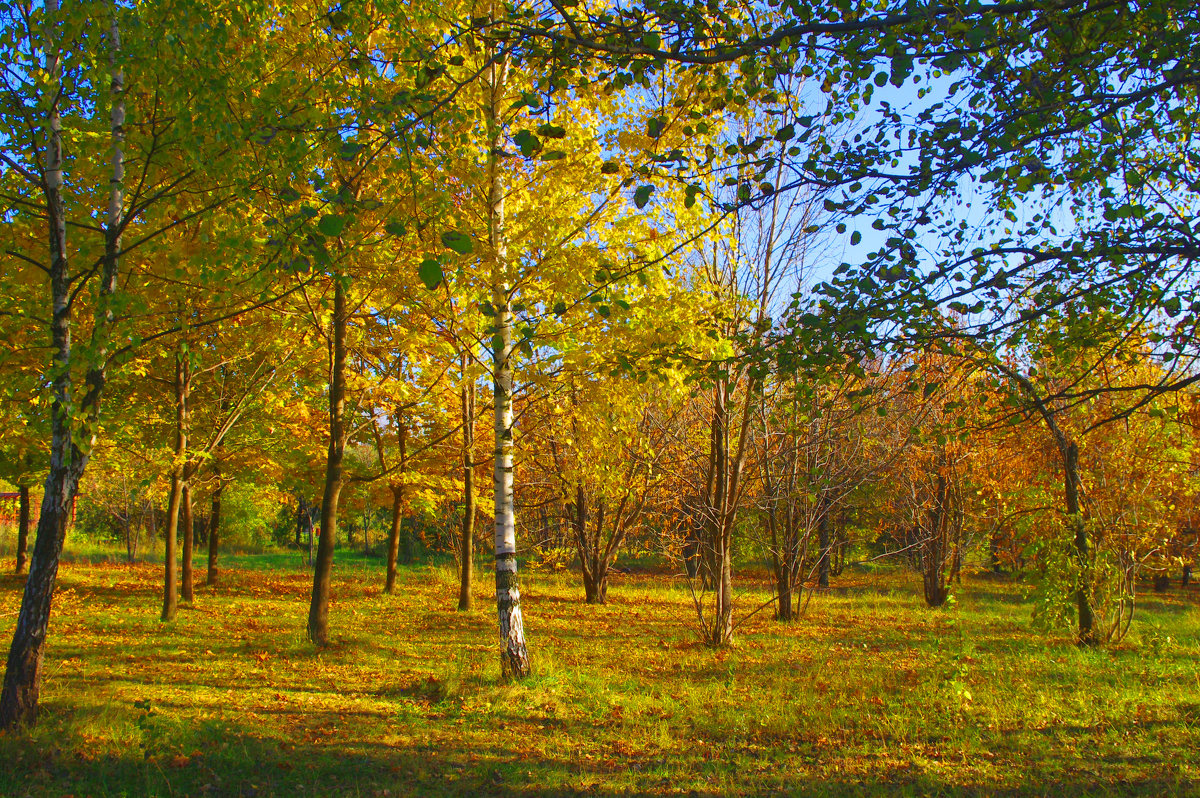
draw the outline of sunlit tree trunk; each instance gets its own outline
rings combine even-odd
[[[463,500],[463,517],[459,552],[460,576],[458,610],[463,611],[472,609],[472,584],[476,503],[474,480],[475,418],[475,384],[467,375],[467,358],[464,353],[462,360],[463,366],[463,383],[460,394],[463,421],[462,436]]]
[[[50,460],[34,547],[7,662],[0,704],[0,730],[36,721],[44,649],[61,551],[79,483],[92,448],[101,399],[107,380],[108,336],[113,318],[109,303],[116,290],[123,220],[124,136],[124,81],[116,62],[120,45],[115,10],[109,32],[112,101],[111,118],[112,166],[109,203],[105,229],[105,248],[98,291],[99,305],[92,331],[91,360],[82,397],[73,396],[70,302],[73,285],[68,269],[66,223],[63,195],[63,145],[61,127],[62,61],[53,34],[59,11],[59,0],[44,0],[47,35],[41,44],[45,54],[46,144],[43,154],[45,169],[43,183],[48,225],[51,341],[53,351]],[[74,418],[83,419],[76,429]]]
[[[496,57],[489,68],[489,96],[486,110],[489,137],[488,180],[488,220],[489,242],[493,258],[492,303],[496,313],[492,350],[494,393],[495,458],[494,462],[495,572],[497,607],[501,645],[501,672],[506,678],[520,678],[529,674],[530,667],[524,635],[518,578],[513,495],[514,477],[513,401],[514,369],[513,315],[509,266],[507,262],[505,221],[505,197],[502,176],[502,144],[500,115],[508,67],[506,58]]]
[[[399,449],[399,481],[390,487],[393,497],[391,523],[387,546],[387,566],[384,592],[391,595],[394,591],[397,573],[397,563],[402,532],[403,514],[404,480],[407,469],[407,429],[402,419],[397,419],[397,430]],[[406,561],[411,560],[411,546],[407,554]]]
[[[714,402],[711,431],[712,460],[716,466],[713,488],[713,506],[710,512],[712,559],[714,594],[714,611],[708,642],[713,645],[726,645],[732,642],[733,625],[732,566],[732,519],[729,448],[729,381],[723,381],[714,388]]]
[[[329,439],[324,490],[321,509],[320,534],[315,560],[313,585],[307,631],[310,640],[321,647],[328,643],[328,614],[338,506],[343,480],[343,465],[346,436],[344,413],[345,409],[348,313],[344,281],[341,275],[334,275],[334,309],[332,323],[329,392]]]
[[[394,592],[397,574],[397,563],[403,518],[403,502],[404,486],[400,484],[391,485],[392,500],[391,521],[387,546],[387,562],[384,592],[389,595]]]

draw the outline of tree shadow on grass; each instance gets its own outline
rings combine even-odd
[[[248,798],[267,796],[494,796],[501,798],[544,796],[711,796],[737,794],[846,795],[1175,795],[1190,785],[1165,775],[1121,780],[1094,767],[1092,773],[1050,777],[1031,768],[1014,780],[1022,786],[999,790],[982,785],[954,784],[911,764],[881,765],[870,777],[770,776],[774,761],[763,762],[758,777],[734,770],[732,763],[696,758],[674,761],[645,756],[579,759],[567,752],[532,757],[521,735],[498,730],[492,743],[470,745],[460,740],[414,741],[404,737],[402,728],[392,740],[358,738],[325,745],[302,728],[290,739],[262,736],[250,726],[203,720],[180,732],[159,727],[160,717],[146,711],[137,721],[145,732],[142,743],[130,743],[125,750],[90,752],[89,741],[69,729],[87,726],[86,710],[75,709],[70,722],[52,732],[0,735],[0,755],[8,766],[0,772],[0,794],[13,798],[24,796],[234,796]],[[586,724],[572,723],[571,734],[587,735]]]

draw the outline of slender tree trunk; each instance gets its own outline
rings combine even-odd
[[[733,516],[732,507],[734,487],[731,483],[729,448],[729,433],[728,382],[723,382],[714,389],[714,405],[712,429],[712,438],[715,451],[716,477],[714,481],[714,505],[712,514],[712,566],[714,578],[714,600],[713,627],[710,631],[709,644],[721,647],[732,642],[733,623],[732,568],[731,545]]]
[[[463,366],[463,384],[460,394],[463,420],[462,441],[463,495],[463,517],[460,541],[460,579],[458,609],[464,612],[472,609],[472,584],[476,503],[474,483],[475,413],[475,383],[468,378],[466,367],[467,359],[465,353],[462,358]]]
[[[397,571],[397,561],[402,522],[403,485],[391,485],[392,505],[391,524],[387,547],[387,560],[386,579],[384,593],[393,594],[395,586]]]
[[[92,360],[87,370],[86,389],[81,399],[72,395],[71,282],[67,258],[66,218],[63,199],[63,153],[60,106],[62,86],[62,64],[57,43],[49,34],[41,49],[46,54],[47,106],[44,189],[49,237],[51,305],[51,341],[53,350],[50,461],[31,561],[8,657],[0,703],[0,729],[10,729],[36,721],[44,651],[60,557],[78,486],[92,449],[99,412],[99,405],[107,380],[107,337],[113,318],[109,303],[116,290],[122,216],[124,98],[122,72],[114,66],[120,46],[115,11],[110,29],[110,65],[112,69],[112,177],[99,296],[99,307],[92,333]],[[59,0],[45,0],[44,9],[51,26],[59,13]],[[83,422],[77,431],[73,426],[73,409],[82,414]]]
[[[18,535],[17,539],[15,573],[21,575],[25,573],[27,566],[27,555],[28,535],[30,524],[30,489],[28,485],[18,485],[19,498]]]
[[[336,531],[338,504],[343,481],[343,464],[346,435],[344,418],[345,408],[348,312],[344,280],[341,275],[334,275],[334,309],[332,325],[331,363],[329,401],[329,427],[330,437],[321,510],[321,532],[315,559],[314,578],[307,630],[309,639],[320,647],[328,643],[328,615],[330,595],[330,586]]]
[[[174,460],[170,481],[170,492],[167,514],[167,525],[165,535],[163,603],[161,621],[172,621],[176,615],[178,600],[177,544],[185,479],[185,466],[188,420],[186,353],[180,347],[175,359],[175,379],[176,431],[174,451]]]
[[[223,484],[220,467],[220,461],[217,457],[213,463],[214,480],[215,480],[212,498],[208,534],[207,568],[206,585],[213,588],[219,584],[219,571],[218,562]],[[218,446],[218,456],[220,452],[220,446]]]
[[[496,312],[492,352],[493,361],[495,457],[494,465],[495,555],[495,577],[501,651],[501,673],[506,678],[522,678],[531,672],[524,635],[518,579],[513,494],[514,477],[513,400],[514,368],[513,316],[510,277],[506,251],[505,200],[500,160],[502,149],[500,115],[508,65],[505,59],[497,58],[489,68],[490,97],[486,111],[489,137],[488,229],[493,259],[492,302]]]
[[[194,539],[193,506],[191,496],[189,469],[185,468],[185,478],[181,490],[182,557],[181,572],[181,600],[190,604],[194,602],[193,557],[194,551]]]
[[[297,496],[297,513],[295,535],[295,544],[298,548],[304,544],[305,540],[303,534],[306,526],[307,518],[307,502],[303,496]]]
[[[819,554],[818,569],[818,585],[823,588],[829,587],[831,571],[831,548],[832,544],[829,521],[829,509],[823,492],[818,499],[818,505],[817,509],[818,515],[817,523]]]
[[[1076,593],[1076,600],[1078,616],[1078,633],[1079,641],[1087,646],[1099,642],[1095,627],[1094,613],[1091,604],[1091,569],[1090,544],[1079,498],[1078,445],[1070,441],[1063,449],[1065,492],[1068,517],[1074,532],[1074,543],[1080,570],[1080,581]]]

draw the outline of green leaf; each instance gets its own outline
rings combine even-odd
[[[666,127],[666,119],[662,117],[654,117],[647,121],[647,134],[653,138],[658,138]]]
[[[654,186],[650,185],[642,185],[637,188],[634,195],[634,201],[638,209],[644,208],[655,190]]]
[[[473,242],[468,235],[459,231],[448,231],[441,234],[441,242],[446,247],[461,255],[470,255],[473,251]]]
[[[795,128],[794,124],[788,124],[776,132],[774,136],[775,140],[781,142],[787,142],[795,136]]]
[[[540,157],[540,161],[555,161],[565,159],[567,156],[567,152],[560,150],[551,150],[543,153]]]
[[[1180,297],[1176,295],[1169,298],[1163,304],[1164,311],[1172,318],[1178,316],[1181,311],[1181,302]]]
[[[435,259],[430,258],[422,261],[418,269],[418,275],[428,290],[433,291],[437,289],[441,283],[444,277],[441,264]]]
[[[608,161],[603,163],[600,170],[602,174],[610,175],[619,173],[620,169],[618,164],[613,161]]]
[[[513,136],[513,140],[520,150],[523,156],[527,157],[531,157],[543,148],[541,141],[530,131],[526,129],[522,129]]]
[[[393,220],[386,223],[384,229],[388,234],[398,237],[403,237],[406,233],[406,226],[401,222]]]
[[[557,316],[561,316],[567,312],[567,307],[565,303],[560,301],[554,305],[553,311]]]
[[[862,239],[862,235],[859,231],[855,231],[851,234],[850,241],[851,246],[856,246],[860,243]]]
[[[345,226],[346,222],[344,217],[333,215],[326,215],[319,220],[317,226],[318,231],[323,235],[327,237],[336,237],[341,234]]]
[[[566,136],[566,132],[564,128],[547,123],[539,126],[537,129],[537,134],[544,138],[561,139]]]

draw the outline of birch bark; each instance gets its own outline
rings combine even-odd
[[[123,222],[124,140],[124,79],[118,64],[120,41],[115,7],[109,31],[109,60],[111,71],[111,178],[97,313],[92,333],[93,357],[86,371],[86,389],[81,398],[74,395],[72,380],[71,293],[73,284],[68,270],[66,220],[63,192],[63,147],[60,103],[63,89],[62,58],[54,35],[59,13],[59,0],[45,0],[45,29],[42,40],[47,75],[44,189],[48,226],[53,398],[51,408],[51,456],[32,557],[10,650],[0,700],[0,729],[9,729],[36,721],[44,651],[58,566],[71,509],[94,442],[100,400],[107,380],[107,338],[113,319],[110,303],[116,289]]]
[[[514,503],[513,498],[514,463],[513,412],[513,317],[510,273],[507,258],[505,222],[505,195],[500,161],[502,150],[500,113],[508,67],[506,58],[497,54],[489,68],[489,91],[487,117],[489,137],[487,202],[489,241],[493,256],[492,273],[492,304],[496,311],[494,336],[492,340],[495,450],[494,475],[495,542],[495,580],[501,644],[501,672],[506,678],[520,678],[529,674],[530,668],[524,635],[517,570]]]

